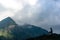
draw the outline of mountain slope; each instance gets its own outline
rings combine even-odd
[[[36,37],[44,35],[47,35],[48,33],[49,32],[39,27],[31,25],[24,25],[22,26],[17,27],[13,30],[15,31],[11,30],[14,32],[12,33],[16,35],[16,38],[19,38],[16,40],[20,40],[18,39],[23,40],[29,38],[33,37],[31,38]]]
[[[10,33],[10,31],[13,36],[14,34],[14,38],[12,39],[17,40],[24,40],[28,38],[40,36],[49,34],[48,33],[48,31],[39,27],[32,25],[27,24],[20,26],[16,24],[14,20],[9,17],[5,19],[0,22],[0,30],[2,28],[3,29]]]
[[[0,28],[4,28],[9,26],[10,25],[16,25],[16,23],[9,17],[6,18],[0,22]]]

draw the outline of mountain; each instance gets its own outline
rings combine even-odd
[[[4,19],[0,22],[0,28],[5,28],[11,25],[16,25],[16,23],[9,17],[8,17]]]
[[[14,31],[13,30],[13,34],[17,35],[16,36],[16,38],[19,38],[17,40],[19,39],[22,40],[29,38],[33,37],[31,38],[36,37],[44,35],[47,35],[48,33],[49,32],[39,27],[32,25],[24,25],[22,26],[16,27]]]
[[[3,29],[9,32],[11,32],[12,35],[14,35],[14,38],[12,39],[17,40],[24,40],[28,38],[30,38],[33,37],[31,38],[36,37],[44,35],[47,35],[48,33],[48,31],[44,29],[37,26],[32,25],[28,24],[21,25],[17,25],[14,20],[9,17],[6,18],[0,22],[0,29]]]

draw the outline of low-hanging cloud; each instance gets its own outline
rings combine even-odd
[[[9,2],[8,0],[5,0],[5,3],[4,0],[0,1],[0,3],[4,8],[2,8],[3,9],[1,12],[3,11],[4,13],[2,13],[2,16],[4,14],[5,16],[3,18],[6,17],[7,15],[5,15],[5,14],[8,13],[8,16],[12,17],[12,19],[14,19],[15,22],[16,22],[17,24],[19,24],[19,25],[23,23],[28,23],[28,24],[37,25],[37,26],[41,26],[45,28],[48,29],[50,25],[51,26],[51,25],[59,25],[60,24],[60,0],[10,0]],[[9,11],[5,13],[4,11]],[[0,7],[1,10],[1,7]],[[11,16],[12,15],[12,16]],[[48,26],[48,27],[47,27]]]
[[[38,0],[38,2],[34,6],[31,6],[32,5],[26,4],[22,10],[20,10],[18,12],[16,12],[16,15],[14,16],[17,23],[20,24],[21,22],[30,24],[40,26],[49,30],[49,27],[52,26],[52,25],[55,26],[55,25],[59,25],[60,24],[60,11],[59,11],[60,10],[60,6],[59,5],[60,5],[60,1],[59,0]],[[58,33],[57,31],[59,31],[57,30],[56,32]],[[59,26],[58,28],[60,28]],[[19,17],[17,18],[17,17]],[[55,29],[54,29],[55,30]],[[54,32],[55,32],[55,31]]]
[[[21,21],[27,23],[31,24],[29,23],[34,24],[37,25],[35,24],[40,25],[46,25],[44,24],[50,25],[54,25],[56,24],[54,23],[59,24],[60,22],[58,20],[60,19],[58,18],[59,16],[58,17],[59,13],[60,8],[59,10],[59,4],[57,0],[38,0],[34,6],[28,5],[30,4],[25,4],[24,8],[23,9],[18,11],[14,14],[17,14],[14,16],[16,20],[20,20],[16,22],[18,22]],[[58,4],[58,5],[57,6],[57,4]],[[17,17],[18,17],[18,18],[17,19]],[[56,22],[57,22],[58,23],[56,23]]]

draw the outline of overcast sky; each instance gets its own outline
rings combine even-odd
[[[26,23],[38,26],[42,27],[48,30],[49,30],[49,27],[52,27],[55,31],[54,32],[60,33],[59,30],[60,32],[60,4],[60,0],[0,0],[0,21],[7,17],[12,17],[10,18],[14,19],[17,24]],[[57,28],[57,26],[55,27],[53,26],[58,25],[59,25]]]

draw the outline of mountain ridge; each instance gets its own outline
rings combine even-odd
[[[16,24],[14,20],[9,17],[6,18],[0,22],[0,30],[2,28],[3,29],[7,28],[9,32],[10,31],[12,32],[12,33],[15,37],[15,39],[20,40],[18,39],[23,40],[24,40],[31,37],[41,36],[45,34],[47,35],[48,33],[48,31],[39,27],[33,25],[27,24],[21,26]],[[15,27],[14,28],[14,26],[15,26]],[[9,30],[9,29],[10,29],[10,30]]]

